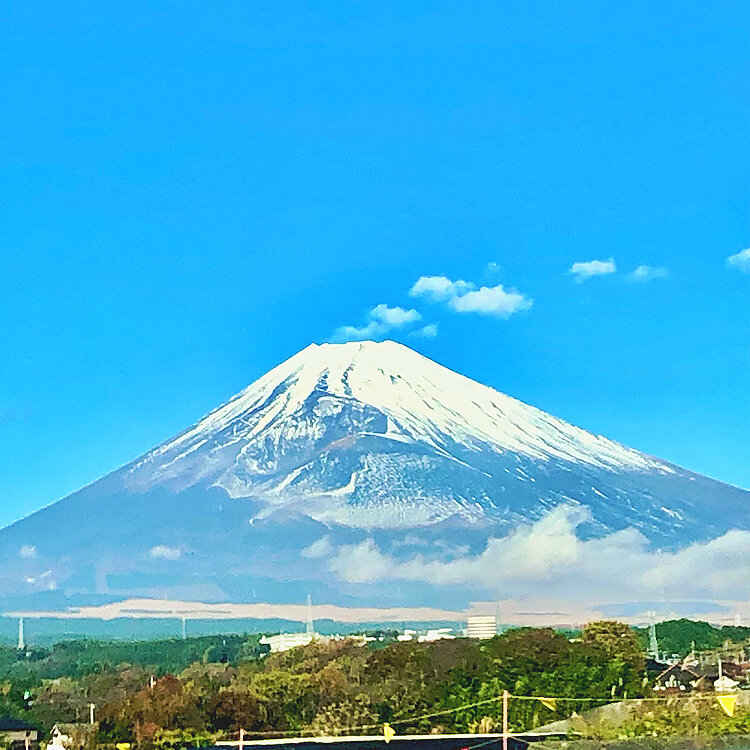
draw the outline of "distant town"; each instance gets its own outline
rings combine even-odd
[[[400,630],[384,630],[365,632],[360,634],[342,635],[337,634],[328,636],[315,633],[313,615],[308,616],[305,633],[283,633],[261,637],[260,643],[269,647],[271,653],[282,652],[300,646],[305,646],[314,640],[331,641],[348,639],[353,642],[363,644],[394,639],[399,642],[416,641],[420,643],[464,637],[476,639],[484,639],[491,638],[498,634],[498,621],[496,615],[469,614],[466,619],[466,626],[458,629],[449,627],[419,629],[407,628]]]

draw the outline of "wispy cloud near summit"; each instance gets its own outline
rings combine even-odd
[[[394,329],[399,329],[418,322],[422,319],[420,313],[414,309],[405,309],[401,307],[391,307],[386,304],[379,304],[367,313],[367,322],[362,327],[352,326],[343,326],[337,329],[330,340],[334,343],[374,339],[373,340],[381,339]]]
[[[410,335],[417,338],[428,339],[432,339],[436,337],[438,333],[438,323],[432,323],[424,326],[410,333]]]

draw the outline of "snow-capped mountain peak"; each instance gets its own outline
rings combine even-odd
[[[260,497],[271,511],[292,503],[317,519],[353,525],[432,523],[455,515],[471,519],[484,518],[492,491],[487,482],[496,484],[511,472],[515,481],[533,485],[537,468],[547,466],[546,473],[564,470],[638,471],[668,474],[675,470],[669,464],[579,428],[448,369],[396,342],[365,342],[311,345],[276,367],[180,435],[155,449],[129,467],[123,479],[133,489],[162,484],[180,490],[203,482],[225,489],[233,498]],[[463,487],[435,488],[425,494],[423,476],[458,471],[466,474]],[[384,488],[400,487],[399,492],[384,492]]]
[[[514,452],[539,460],[557,459],[604,468],[651,469],[672,472],[668,464],[586,431],[441,366],[399,343],[366,341],[340,344],[313,344],[279,365],[186,431],[148,454],[135,470],[151,466],[172,476],[180,462],[208,444],[213,455],[233,445],[288,438],[290,434],[314,436],[323,433],[321,421],[356,405],[383,416],[377,425],[370,422],[361,426],[391,439],[425,444],[451,455],[457,444],[469,449]],[[239,461],[248,451],[240,450]]]

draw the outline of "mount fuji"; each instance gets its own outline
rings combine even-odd
[[[560,506],[580,509],[582,521],[575,527],[580,539],[595,539],[635,529],[653,549],[674,550],[719,536],[734,528],[750,529],[750,493],[697,474],[575,426],[456,373],[399,344],[387,341],[312,345],[285,361],[188,429],[102,479],[0,531],[0,596],[19,601],[100,601],[129,596],[178,597],[214,601],[299,601],[305,592],[336,604],[464,602],[467,593],[459,580],[393,584],[374,576],[365,584],[341,575],[342,559],[331,565],[332,552],[371,542],[396,560],[450,560],[458,554],[480,554],[490,540],[506,536],[522,525],[541,521]]]

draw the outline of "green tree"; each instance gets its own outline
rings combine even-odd
[[[627,625],[621,622],[612,620],[590,622],[585,625],[582,634],[583,643],[604,651],[609,658],[620,658],[626,660],[642,660],[642,652],[635,632]]]
[[[315,716],[311,724],[311,729],[317,734],[328,736],[338,736],[344,734],[360,734],[365,733],[374,726],[378,726],[378,716],[371,708],[368,697],[360,695],[352,698],[348,698],[336,703],[332,703],[321,708]]]

